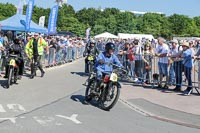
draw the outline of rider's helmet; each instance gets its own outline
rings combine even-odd
[[[96,43],[95,40],[90,40],[90,45],[88,46],[93,47],[94,47]]]
[[[14,39],[14,43],[16,44],[20,44],[20,38],[18,37]]]
[[[91,40],[90,43],[91,44],[95,44],[96,43],[95,40]]]
[[[105,45],[105,51],[108,52],[110,51],[108,50],[115,50],[115,45],[113,43],[109,42]]]

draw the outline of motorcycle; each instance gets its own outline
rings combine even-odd
[[[96,89],[95,85],[97,82],[96,78],[97,74],[93,72],[93,73],[90,74],[88,79],[87,80],[87,85],[85,93],[85,99],[88,103],[89,102],[93,100],[97,102],[99,107],[104,110],[108,111],[114,107],[118,100],[120,95],[120,90],[121,86],[119,82],[119,77],[117,76],[126,75],[127,73],[128,72],[124,69],[116,65],[112,64],[109,65],[112,65],[114,67],[112,72],[109,74],[104,74],[100,84]]]
[[[16,83],[18,78],[19,68],[16,62],[18,58],[18,57],[19,56],[10,54],[9,57],[8,72],[7,89],[8,87],[9,89],[10,85],[13,85],[11,84]]]

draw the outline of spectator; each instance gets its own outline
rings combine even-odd
[[[192,70],[192,54],[193,54],[191,49],[190,48],[189,44],[188,42],[184,42],[182,45],[183,49],[183,52],[182,57],[184,58],[183,61],[184,69],[184,73],[188,82],[188,84],[187,88],[184,92],[184,95],[190,95],[190,94],[192,91],[192,76],[191,78]]]
[[[135,78],[135,59],[134,50],[134,46],[135,46],[133,42],[131,42],[129,47],[128,54],[128,58],[130,66],[130,70],[129,73],[132,79],[134,80]]]
[[[167,56],[169,52],[169,48],[167,44],[164,43],[166,42],[164,38],[160,37],[158,39],[158,44],[159,44],[156,49],[156,53],[155,55],[160,59],[158,59],[159,75],[160,79],[158,87],[159,88],[167,89],[168,87],[167,83],[168,85],[168,58]],[[166,76],[166,79],[165,84],[163,87],[161,84],[163,81],[164,76]]]
[[[170,52],[170,55],[173,62],[173,66],[175,74],[176,82],[176,87],[172,90],[177,91],[181,91],[182,83],[182,76],[183,68],[182,59],[180,57],[182,53],[182,46],[178,45],[178,41],[177,40],[173,40],[171,41],[172,45],[172,48]]]
[[[0,40],[0,67],[4,67],[2,65],[3,61],[2,57],[2,53],[4,50],[4,48],[2,42]],[[1,72],[2,68],[0,68],[0,77],[2,77]]]
[[[137,39],[134,40],[135,48],[134,50],[135,54],[135,73],[138,78],[139,79],[135,79],[135,83],[136,82],[140,83],[144,81],[142,79],[143,77],[143,67],[144,69],[143,65],[144,67],[144,62],[142,57],[143,53],[143,51],[142,44],[138,42],[140,41]]]
[[[48,48],[49,46],[49,52],[48,65],[51,66],[55,65],[55,54],[57,43],[56,39],[52,39],[51,42],[50,41]]]
[[[150,84],[151,80],[151,74],[152,62],[153,54],[154,54],[152,49],[151,46],[150,42],[146,42],[145,46],[144,47],[144,60],[143,58],[144,62],[144,74],[145,84]]]

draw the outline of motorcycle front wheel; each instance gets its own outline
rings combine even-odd
[[[7,86],[8,89],[12,83],[13,73],[13,69],[11,68],[10,67],[8,73],[9,71],[8,75]]]
[[[104,91],[102,96],[102,100],[100,104],[100,105],[102,109],[108,111],[114,107],[118,100],[120,95],[120,89],[117,85],[110,83],[107,89],[104,89]]]

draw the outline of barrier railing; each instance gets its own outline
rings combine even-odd
[[[77,59],[83,57],[83,53],[85,48],[83,46],[79,47],[68,47],[64,49],[61,49],[57,50],[53,48],[49,48],[48,54],[45,50],[43,55],[42,57],[42,61],[43,67],[51,67],[62,64],[69,62],[73,62],[72,61]],[[3,56],[0,56],[0,72],[4,71],[5,65],[5,58]],[[30,70],[30,61],[26,56],[24,59],[25,70],[26,69]],[[1,52],[0,54],[1,55]]]
[[[124,54],[122,55],[118,55],[119,58],[121,62],[124,66],[129,72],[129,76],[132,82],[133,81],[134,83],[138,83],[142,85],[144,84],[142,83],[147,83],[153,88],[160,84],[159,76],[159,72],[158,61],[159,57],[153,56],[152,57],[152,58],[148,65],[148,69],[145,64],[146,64],[142,59],[139,61],[135,61],[132,63],[133,61],[130,61],[126,56],[128,55]],[[192,69],[192,75],[191,73],[192,79],[192,87],[194,91],[195,89],[197,93],[200,94],[199,90],[200,88],[200,60],[195,60]],[[163,82],[167,82],[166,84],[171,86],[172,85],[176,86],[176,81],[174,69],[173,64],[174,66],[173,62],[169,63],[168,64],[167,70],[168,74],[168,78],[167,80],[165,75],[164,79],[165,78],[161,83]],[[186,78],[184,71],[180,73],[182,77],[182,85],[183,89],[187,87],[188,87],[188,82]],[[135,64],[134,68],[130,68],[132,67],[131,63],[134,64]],[[134,71],[134,74],[131,74],[131,71]],[[139,83],[138,80],[133,80],[135,79],[139,79]],[[143,57],[145,56],[143,55],[142,55]],[[149,82],[146,82],[147,81]]]

